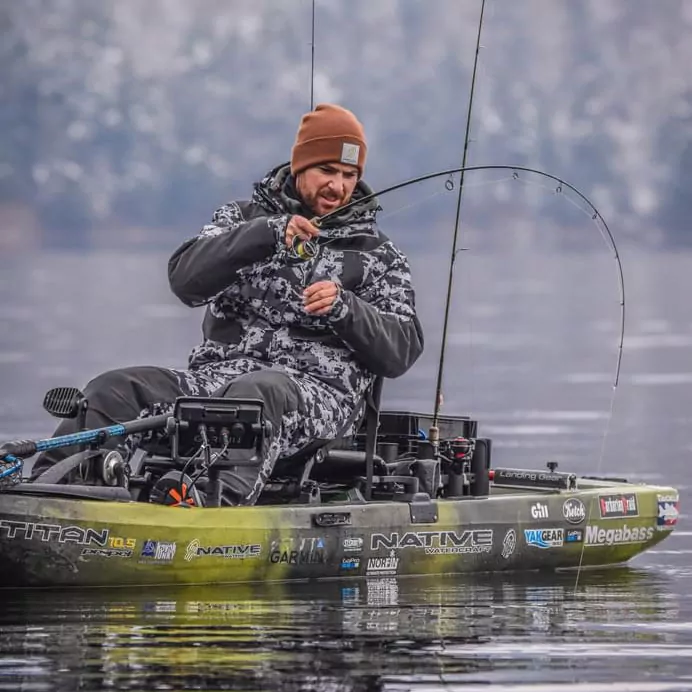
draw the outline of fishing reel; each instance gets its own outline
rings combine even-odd
[[[451,470],[456,473],[462,473],[467,469],[474,452],[476,440],[459,436],[454,438],[442,440],[440,443],[440,453],[443,458],[449,462]]]
[[[318,249],[317,242],[311,239],[306,239],[296,235],[292,237],[291,246],[291,252],[293,257],[304,261],[312,259],[317,255]]]
[[[10,453],[0,459],[0,492],[12,486],[21,482],[22,476],[23,461]]]
[[[439,455],[442,462],[443,474],[444,496],[449,498],[467,496],[486,496],[489,491],[489,470],[491,466],[491,440],[487,438],[458,437],[440,440]]]

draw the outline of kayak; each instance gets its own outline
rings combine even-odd
[[[0,524],[1,586],[111,586],[145,584],[219,583],[368,576],[393,576],[596,567],[624,563],[665,539],[676,526],[678,495],[674,488],[577,478],[577,490],[521,490],[492,485],[489,496],[478,498],[402,502],[334,503],[322,506],[266,506],[215,508],[174,508],[143,503],[60,498],[7,492],[1,499]]]
[[[377,413],[377,434],[368,434],[368,422],[342,449],[329,448],[315,464],[315,456],[291,476],[279,468],[256,506],[198,506],[151,503],[146,491],[163,471],[193,457],[186,449],[196,415],[203,411],[211,437],[210,446],[219,451],[223,434],[214,438],[214,429],[235,425],[237,448],[256,452],[262,439],[261,411],[248,402],[197,398],[188,411],[182,404],[164,421],[152,418],[39,442],[6,443],[0,450],[6,469],[18,464],[17,450],[26,454],[52,446],[83,445],[81,450],[61,464],[71,472],[86,459],[99,470],[100,478],[82,474],[78,480],[43,482],[45,475],[31,483],[17,478],[0,486],[0,587],[88,587],[251,582],[591,568],[625,563],[668,537],[677,525],[679,492],[672,487],[584,476],[558,470],[553,462],[545,469],[492,468],[490,439],[479,437],[477,422],[463,416],[439,419],[440,442],[426,440],[422,432],[430,417],[410,412],[382,411]],[[92,442],[146,428],[165,428],[175,452],[166,457],[148,453],[135,468],[119,474],[102,461],[114,454]],[[206,468],[208,497],[213,497],[214,464]]]

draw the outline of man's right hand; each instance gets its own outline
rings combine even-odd
[[[312,225],[308,219],[299,215],[294,215],[290,219],[285,231],[285,245],[290,249],[293,245],[293,239],[297,236],[304,240],[308,240],[319,235],[319,229]]]

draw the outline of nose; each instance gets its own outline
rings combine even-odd
[[[344,179],[342,174],[338,173],[329,178],[328,185],[329,189],[338,194],[342,194],[344,189]]]

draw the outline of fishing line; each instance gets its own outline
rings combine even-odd
[[[315,10],[316,0],[312,0],[311,7],[312,11],[311,22],[311,61],[310,84],[310,111],[314,110],[314,86],[315,78],[314,80],[315,70]]]
[[[562,185],[560,184],[552,190],[546,186],[529,180],[525,180],[516,174],[513,179],[527,185],[533,185],[541,189],[547,190],[553,194],[559,195],[579,211],[591,219],[598,230],[603,240],[612,251],[617,262],[618,274],[618,284],[621,313],[619,339],[617,351],[615,374],[612,387],[606,424],[602,435],[601,446],[597,467],[597,473],[601,473],[604,461],[606,444],[611,428],[613,417],[623,351],[625,323],[625,299],[624,278],[618,250],[615,242],[605,221],[598,210],[586,199],[589,209],[585,209],[582,205],[565,193]],[[583,563],[586,541],[584,536],[577,567],[573,593],[576,594]],[[593,497],[588,502],[588,508],[585,526],[590,523],[593,510]]]
[[[625,305],[624,282],[617,249],[608,231],[602,216],[595,210],[591,211],[585,208],[575,200],[565,193],[560,185],[553,189],[539,183],[522,178],[517,175],[513,178],[519,182],[545,190],[555,195],[559,195],[581,213],[589,218],[594,223],[604,241],[618,259],[618,282],[619,302],[621,309],[621,317],[618,342],[616,365],[605,428],[602,436],[601,445],[597,466],[597,473],[601,472],[603,465],[607,440],[611,428],[617,389],[619,382],[620,365],[623,352],[625,317],[624,313]]]

